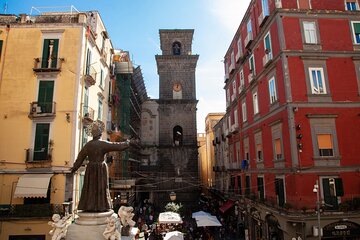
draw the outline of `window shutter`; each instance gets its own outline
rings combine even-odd
[[[360,34],[360,23],[352,23],[354,24],[354,28],[355,34]]]
[[[275,191],[276,195],[279,195],[279,179],[275,179],[275,183],[274,181],[275,185]]]
[[[317,137],[319,149],[333,149],[331,134],[318,134]]]
[[[52,55],[51,68],[57,68],[58,55],[58,51],[59,39],[54,39],[53,42],[53,47],[51,57]]]
[[[276,155],[281,154],[281,143],[280,139],[275,139],[275,153],[278,154]]]
[[[344,196],[344,192],[342,180],[341,178],[335,178],[336,195],[337,196]]]
[[[330,187],[329,182],[329,178],[323,178],[322,181],[323,184],[322,184],[325,202],[327,202],[331,201]],[[321,188],[317,189],[320,190],[320,189]]]
[[[47,68],[48,66],[47,67],[48,62],[49,54],[50,56],[49,49],[50,39],[44,39],[43,52],[42,58],[42,62],[41,67],[43,68]]]
[[[39,86],[38,99],[38,103],[41,107],[42,112],[49,113],[53,112],[52,111],[53,92],[54,90],[54,81],[40,81]]]

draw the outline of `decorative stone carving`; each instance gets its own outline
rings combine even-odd
[[[48,223],[53,229],[48,233],[53,237],[50,239],[55,240],[60,240],[65,238],[66,236],[68,226],[71,224],[71,215],[61,218],[59,214],[53,214],[52,219],[53,220],[48,222]]]
[[[121,240],[121,233],[120,235],[121,227],[119,221],[119,220],[115,214],[111,215],[113,216],[107,218],[106,221],[107,225],[105,230],[103,234],[106,240]],[[120,232],[119,230],[120,228]]]
[[[123,229],[122,228],[121,234],[124,236],[129,236],[130,234],[130,228],[131,228],[135,225],[135,221],[132,220],[135,214],[133,212],[133,207],[131,207],[121,206],[118,212]]]

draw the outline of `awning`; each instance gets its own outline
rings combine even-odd
[[[49,185],[50,178],[54,175],[52,174],[23,174],[19,179],[17,183],[14,195],[14,197],[18,198],[33,197],[46,198]]]
[[[229,200],[226,202],[219,208],[220,212],[224,213],[228,210],[233,206],[234,206],[234,201],[230,200]]]

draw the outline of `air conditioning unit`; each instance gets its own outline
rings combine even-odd
[[[36,105],[38,104],[33,104],[32,107],[31,112],[34,114],[39,114],[43,111],[41,111],[41,106]]]

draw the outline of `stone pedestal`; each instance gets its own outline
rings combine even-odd
[[[78,217],[75,221],[75,223],[71,224],[68,228],[66,236],[66,240],[105,240],[103,233],[105,230],[107,224],[106,219],[115,213],[112,209],[111,211],[98,213],[80,212],[78,213]]]
[[[66,240],[105,240],[105,237],[103,235],[107,225],[106,220],[108,218],[115,214],[113,210],[106,212],[96,213],[84,212],[78,211],[78,218],[76,218],[75,222],[68,227],[66,236]],[[138,228],[132,228],[128,230],[130,231],[130,236],[122,236],[120,240],[133,240],[134,238],[133,232],[137,232]]]

